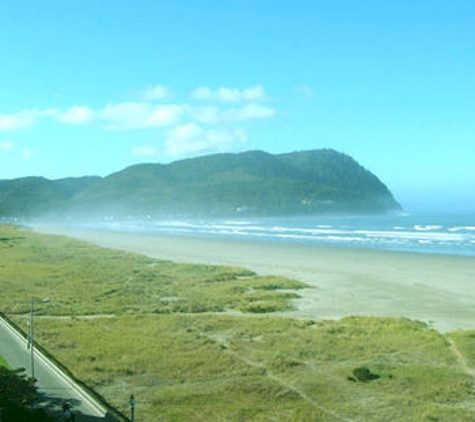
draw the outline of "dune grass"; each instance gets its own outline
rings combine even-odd
[[[52,302],[45,307],[50,315],[76,315],[122,313],[187,313],[235,311],[254,312],[282,311],[290,308],[289,299],[299,297],[295,290],[308,286],[302,283],[281,277],[259,276],[248,270],[221,266],[175,264],[171,262],[148,258],[141,255],[106,249],[58,236],[45,236],[4,226],[0,238],[0,251],[2,258],[0,265],[0,274],[2,285],[10,294],[0,297],[0,306],[13,312],[25,313],[31,297],[50,297]]]
[[[262,277],[243,269],[223,267],[174,264],[137,255],[104,249],[62,237],[46,236],[8,227],[0,227],[0,288],[10,293],[0,297],[0,307],[26,328],[29,297],[51,297],[51,303],[37,306],[36,339],[76,375],[122,411],[128,412],[128,398],[132,392],[137,399],[136,418],[143,421],[422,421],[475,421],[475,379],[471,371],[475,364],[474,332],[455,332],[446,337],[421,323],[404,319],[351,317],[336,321],[295,320],[270,312],[288,309],[304,284],[278,277]],[[358,374],[372,374],[366,379]]]
[[[261,420],[302,421],[312,420],[325,421],[348,420],[375,421],[387,420],[410,421],[472,421],[475,415],[474,398],[474,379],[465,372],[443,336],[417,322],[396,319],[355,317],[334,321],[319,322],[271,316],[256,318],[211,314],[183,315],[176,314],[103,317],[88,320],[76,318],[65,320],[41,318],[41,341],[63,362],[87,383],[122,410],[127,411],[127,400],[131,392],[135,393],[143,420],[184,421],[238,421]],[[380,378],[365,382],[354,378],[354,369],[364,366]]]
[[[454,341],[457,348],[460,352],[466,362],[467,366],[475,369],[475,330],[468,330],[466,331],[458,331],[450,334],[450,338]]]

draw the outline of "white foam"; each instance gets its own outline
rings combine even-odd
[[[441,225],[414,225],[414,229],[420,231],[426,231],[439,230],[443,228],[443,226]]]
[[[453,227],[448,229],[448,231],[454,232],[463,231],[475,231],[475,226],[456,226],[458,227]]]
[[[192,220],[180,219],[170,220],[130,219],[105,221],[95,226],[107,227],[111,230],[132,232],[133,231],[141,232],[148,231],[167,234],[206,236],[243,237],[254,239],[272,240],[293,243],[347,245],[399,250],[428,251],[446,253],[475,255],[475,225],[463,223],[475,221],[475,217],[468,216],[465,221],[444,219],[442,224],[424,224],[423,215],[412,221],[390,217],[372,218],[368,217],[332,218],[327,221],[323,218],[268,218],[236,219]],[[430,223],[437,222],[436,217],[431,216]]]

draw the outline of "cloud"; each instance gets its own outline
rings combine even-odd
[[[26,109],[21,111],[17,113],[5,114],[0,114],[0,130],[13,130],[31,126],[39,119],[45,117],[53,117],[58,116],[59,110],[55,108],[39,109],[33,108],[35,109]]]
[[[32,150],[28,148],[24,148],[21,153],[23,158],[27,159],[31,158],[34,154],[33,150]]]
[[[241,143],[247,141],[247,134],[242,130],[237,128],[229,129],[204,129],[195,123],[192,122],[185,125],[176,127],[168,132],[165,142],[166,151],[169,155],[176,156],[185,155],[193,153],[211,151],[223,151],[229,148],[230,144]]]
[[[165,127],[177,123],[183,112],[183,107],[175,104],[163,105],[154,105],[147,103],[127,102],[129,103],[110,104],[97,113],[99,118],[105,122],[108,129],[121,130],[151,128]]]
[[[37,118],[51,111],[51,109],[48,109],[42,112],[36,109],[29,110],[24,110],[17,113],[9,114],[0,114],[0,130],[12,130],[20,128],[25,127],[31,126]]]
[[[157,105],[147,102],[126,102],[117,104],[111,103],[102,109],[95,110],[85,106],[76,106],[72,107],[65,112],[56,112],[55,117],[64,124],[86,124],[95,121],[103,123],[107,129],[114,130],[125,130],[138,129],[157,128],[164,127],[176,124],[183,112],[183,107],[175,104]]]
[[[168,88],[162,85],[156,85],[153,87],[148,89],[143,92],[143,99],[147,101],[160,100],[164,100],[168,99],[173,98],[173,92]]]
[[[48,120],[48,123],[68,125],[93,125],[98,129],[104,129],[114,131],[153,130],[161,141],[158,147],[144,144],[136,146],[130,150],[134,156],[149,157],[165,154],[175,157],[203,153],[228,151],[247,141],[247,134],[242,128],[250,129],[252,121],[270,119],[276,115],[276,109],[259,102],[268,98],[261,85],[240,89],[221,87],[215,90],[204,86],[193,91],[192,97],[203,102],[180,103],[176,102],[156,102],[172,98],[173,94],[170,89],[162,85],[156,85],[140,93],[143,100],[126,102],[110,103],[101,107],[91,107],[84,105],[74,105],[68,108],[26,109],[17,113],[0,114],[0,131],[12,130],[32,125],[41,120]],[[16,148],[24,158],[30,158],[36,154],[33,150]],[[14,149],[13,142],[0,142],[0,152]]]
[[[242,107],[226,109],[221,109],[215,106],[191,107],[188,110],[193,119],[200,123],[211,125],[226,123],[241,122],[252,120],[256,120],[265,119],[273,117],[276,113],[275,109],[257,104],[250,104]]]
[[[16,150],[17,149],[12,141],[6,141],[4,142],[0,142],[0,153],[3,152],[11,152]],[[27,159],[28,159],[34,156],[34,152],[33,150],[28,148],[23,148],[20,152],[22,158]]]
[[[191,116],[195,120],[200,123],[211,125],[219,124],[223,121],[223,117],[222,112],[218,107],[214,106],[201,106],[199,107],[188,107],[187,111]]]
[[[88,123],[93,120],[94,116],[94,111],[88,107],[84,106],[73,106],[64,113],[58,115],[58,118],[61,122],[71,124],[81,124]]]
[[[248,120],[265,119],[272,117],[276,114],[275,109],[257,104],[250,104],[240,108],[232,109],[228,110],[223,113],[223,116],[226,121],[235,122]]]
[[[191,94],[192,98],[197,100],[212,101],[231,103],[255,101],[266,100],[266,95],[264,89],[261,85],[256,85],[256,86],[243,89],[242,90],[224,87],[213,90],[208,87],[200,87],[194,90]]]
[[[14,150],[14,144],[10,141],[0,142],[0,151],[10,151]]]
[[[33,125],[40,118],[48,117],[65,124],[73,124],[75,125],[86,124],[96,121],[104,123],[107,129],[120,130],[155,128],[170,126],[177,123],[184,111],[184,107],[176,104],[165,104],[157,105],[147,102],[124,102],[126,103],[109,104],[102,109],[95,110],[86,106],[74,106],[64,111],[58,109],[52,108],[40,110],[36,109],[26,110],[13,114],[0,114],[0,131],[13,130]]]
[[[134,147],[132,150],[132,154],[136,156],[148,157],[156,155],[159,151],[154,147],[147,145],[140,145],[142,146]]]

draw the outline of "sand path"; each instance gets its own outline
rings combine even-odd
[[[370,315],[404,317],[428,322],[442,332],[464,329],[475,328],[475,258],[451,256],[362,250],[301,245],[277,244],[177,237],[160,235],[69,229],[51,226],[34,227],[39,232],[64,235],[87,241],[101,246],[136,252],[152,257],[180,262],[238,266],[250,269],[258,273],[280,275],[302,281],[314,287],[298,292],[304,297],[296,301],[297,310],[291,313],[294,317],[325,318],[338,318],[348,315]]]

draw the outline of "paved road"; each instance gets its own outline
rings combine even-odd
[[[39,405],[46,409],[60,421],[64,420],[61,409],[65,402],[70,403],[76,415],[76,422],[93,422],[106,421],[106,409],[83,390],[42,354],[35,348],[34,367],[35,377],[37,381],[39,400]],[[31,352],[27,347],[26,340],[15,331],[4,319],[0,317],[0,354],[12,368],[26,368],[26,375],[31,376]]]

